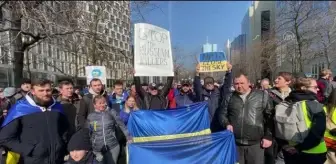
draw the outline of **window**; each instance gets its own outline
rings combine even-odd
[[[312,75],[312,77],[316,78],[317,79],[321,70],[324,70],[322,69],[326,68],[324,63],[319,63],[317,64],[313,64],[312,67],[311,71]]]
[[[46,70],[47,72],[48,68],[48,63],[47,58],[44,58],[44,70]]]

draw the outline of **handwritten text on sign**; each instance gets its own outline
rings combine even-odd
[[[159,27],[149,24],[141,23],[137,23],[139,24],[135,24],[135,45],[134,49],[135,59],[134,61],[136,73],[135,76],[173,76],[173,66],[171,49],[170,36],[169,31]]]
[[[200,54],[200,72],[213,72],[226,71],[227,69],[227,64],[226,57],[224,53],[225,52],[207,52],[209,53],[204,53]]]

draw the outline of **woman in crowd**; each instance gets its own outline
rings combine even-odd
[[[136,102],[134,97],[133,96],[129,96],[126,100],[126,102],[123,110],[120,111],[120,117],[122,121],[123,121],[125,125],[127,125],[130,114],[130,113],[139,109]]]
[[[327,108],[327,118],[326,131],[324,137],[328,149],[327,154],[327,161],[324,163],[327,164],[335,164],[336,162],[336,153],[335,155],[336,149],[336,106],[336,90],[333,90],[328,98],[328,102],[326,106]]]
[[[301,102],[306,104],[301,106],[302,110],[308,113],[303,112],[304,114],[303,118],[309,118],[304,120],[308,127],[308,134],[301,143],[289,143],[283,146],[283,151],[284,159],[286,164],[309,164],[307,163],[316,164],[323,164],[326,160],[326,154],[327,150],[326,145],[323,138],[326,127],[326,116],[323,107],[323,105],[317,102],[317,96],[318,88],[316,80],[312,78],[299,77],[295,82],[294,91],[290,92],[289,96],[284,100],[291,103]]]
[[[290,87],[293,81],[293,77],[291,73],[287,72],[279,72],[278,75],[274,81],[274,87],[271,89],[266,89],[270,96],[274,107],[280,103],[285,100],[285,99],[290,93],[292,91]],[[265,164],[285,163],[283,161],[283,155],[281,151],[281,144],[282,146],[281,140],[276,140],[276,138],[273,142],[272,146],[266,149],[265,152]]]

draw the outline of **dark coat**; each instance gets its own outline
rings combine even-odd
[[[47,111],[53,106],[57,106],[54,108],[61,108],[62,106],[57,102],[52,103],[53,105],[46,107],[41,107],[35,104],[35,102],[29,97],[31,96],[26,96],[26,98],[17,102],[17,104],[12,107],[11,111],[18,110],[18,108],[22,108],[30,106],[39,109],[47,109],[46,111],[34,113],[22,116],[15,119],[10,122],[3,127],[0,132],[0,144],[12,151],[20,154],[23,163],[32,164],[39,164],[43,163],[50,164],[59,164],[63,163],[64,157],[66,153],[66,145],[68,140],[67,136],[68,126],[68,122],[66,116],[62,113],[51,110],[52,111]],[[63,109],[57,109],[61,111]]]

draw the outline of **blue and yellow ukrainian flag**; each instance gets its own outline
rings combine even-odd
[[[200,68],[200,72],[211,72],[226,71],[227,69],[227,60],[224,52],[206,52],[208,53],[204,53],[200,54],[199,59]]]

